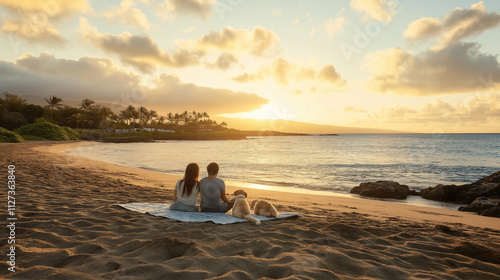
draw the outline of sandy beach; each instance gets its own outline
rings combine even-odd
[[[29,142],[20,144],[0,143],[0,151],[3,173],[3,201],[7,201],[7,173],[9,164],[15,166],[15,197],[16,203],[15,244],[8,244],[8,229],[2,235],[2,261],[0,267],[0,277],[22,279],[500,279],[500,219],[480,216],[473,213],[357,198],[288,193],[246,188],[250,199],[266,199],[275,204],[279,211],[301,213],[303,217],[294,219],[267,221],[258,226],[248,222],[228,225],[216,225],[212,223],[183,223],[126,210],[114,204],[120,203],[139,202],[170,203],[173,197],[173,187],[179,177],[172,175],[114,165],[65,154],[63,150],[77,147],[82,154],[92,147],[92,142]],[[15,272],[9,271],[8,255],[15,246]],[[8,225],[7,202],[0,218]],[[231,194],[236,188],[228,185],[227,192]]]

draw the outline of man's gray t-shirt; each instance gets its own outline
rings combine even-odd
[[[221,192],[225,192],[225,185],[224,181],[218,178],[210,179],[207,177],[200,180],[200,194],[201,202],[200,206],[202,211],[221,212],[225,212],[226,203],[222,203],[220,196]]]

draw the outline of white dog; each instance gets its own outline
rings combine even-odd
[[[273,217],[278,218],[279,214],[279,213],[275,207],[270,202],[263,200],[254,200],[252,203],[252,207],[254,210],[254,214],[269,217]]]
[[[243,190],[238,190],[234,192],[235,198],[234,205],[232,209],[232,215],[235,217],[246,219],[246,220],[254,222],[256,225],[260,225],[261,223],[259,219],[253,217],[250,208],[249,204],[246,198],[247,198],[247,193]]]

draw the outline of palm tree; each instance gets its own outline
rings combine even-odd
[[[72,117],[71,115],[72,119],[76,120],[77,124],[77,128],[78,130],[80,121],[82,121],[84,116],[81,112],[77,112],[77,113],[72,115]]]
[[[146,107],[141,106],[138,111],[139,113],[139,121],[144,127],[147,123],[149,118],[149,109],[148,111]]]
[[[167,115],[167,118],[170,123],[174,123],[174,116],[170,111]]]
[[[175,113],[174,117],[174,121],[175,125],[179,125],[180,120],[182,116],[178,113]]]
[[[158,118],[158,113],[154,110],[150,110],[148,116],[150,121],[151,119],[151,122],[154,118]]]
[[[158,117],[157,126],[160,127],[161,127],[167,119],[165,116],[160,116]]]
[[[50,115],[52,122],[53,120],[53,112],[54,108],[59,108],[63,106],[64,105],[60,102],[64,101],[61,98],[54,96],[51,95],[49,98],[50,99],[44,98],[48,105],[45,106],[48,107],[51,109],[51,115]]]
[[[93,105],[95,102],[93,100],[89,99],[83,99],[80,105],[80,108],[85,111],[89,111],[90,110],[94,107]]]
[[[114,114],[110,108],[105,106],[98,106],[99,114],[101,119],[107,120],[109,118]]]
[[[82,119],[83,127],[81,128],[84,128],[84,124],[86,120],[87,122],[90,120],[87,120],[89,113],[95,106],[92,104],[96,103],[92,100],[90,99],[82,99],[82,101],[80,104],[80,110],[82,110],[83,114],[83,121]]]
[[[131,105],[130,105],[124,110],[126,117],[127,120],[131,120],[135,123],[137,121],[135,120],[139,118],[139,112]]]
[[[189,123],[190,119],[190,113],[188,111],[184,111],[181,115],[182,118],[184,122],[184,125],[187,125]]]

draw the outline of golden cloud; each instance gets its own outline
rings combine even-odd
[[[231,52],[245,50],[255,55],[264,55],[277,41],[277,37],[273,32],[258,26],[251,31],[243,30],[236,30],[229,27],[218,33],[212,32],[202,37],[194,42],[188,43],[171,53],[164,51],[159,47],[151,36],[147,35],[134,35],[128,32],[124,32],[118,35],[107,33],[100,33],[96,27],[90,25],[89,21],[85,18],[81,16],[79,31],[82,35],[83,39],[89,42],[110,54],[117,55],[124,64],[132,66],[144,73],[152,73],[157,65],[169,67],[179,68],[197,65],[204,65],[209,68],[214,68],[222,70],[227,70],[233,65],[238,63],[237,57]],[[209,54],[215,54],[219,57],[213,62],[207,62]]]
[[[334,34],[339,32],[342,31],[344,26],[347,22],[346,18],[342,16],[340,16],[334,19],[330,19],[326,20],[323,24],[324,28],[327,33],[328,37],[333,37]]]
[[[150,30],[150,24],[145,14],[138,8],[133,0],[123,0],[120,5],[121,6],[109,11],[104,13],[103,16],[111,20],[116,20],[121,21],[129,26],[141,28],[146,30]]]
[[[479,52],[480,45],[476,43],[456,43],[439,50],[429,50],[417,55],[399,48],[394,48],[373,53],[367,55],[365,61],[367,68],[374,73],[366,84],[369,88],[378,92],[408,95],[429,95],[467,93],[483,90],[496,90],[500,84],[500,65],[495,56]]]
[[[262,66],[254,73],[244,73],[232,78],[233,80],[242,83],[262,81],[271,78],[278,84],[287,85],[291,82],[310,81],[321,81],[335,86],[339,90],[346,85],[346,82],[336,70],[334,66],[330,64],[326,64],[319,70],[314,69],[311,67],[302,67],[296,64],[290,62],[282,58],[280,58],[273,61],[270,65]]]
[[[145,0],[140,0],[144,3],[149,5],[155,11],[156,15],[164,19],[173,19],[179,15],[183,15],[190,14],[198,16],[205,20],[208,17],[213,14],[213,5],[217,4],[216,0],[165,0],[160,2]]]
[[[123,105],[134,104],[150,107],[161,112],[185,110],[193,110],[206,111],[212,114],[247,112],[255,110],[268,103],[268,100],[253,93],[239,92],[218,88],[201,87],[191,83],[184,83],[178,77],[173,75],[161,74],[157,76],[152,87],[145,86],[139,76],[119,68],[111,59],[85,57],[75,60],[58,59],[49,53],[43,53],[38,57],[28,54],[21,57],[13,63],[0,61],[0,82],[5,90],[13,94],[37,96],[42,98],[55,95],[67,101],[88,98],[98,101]]]
[[[17,37],[22,38],[30,42],[35,42],[42,43],[54,46],[60,45],[65,43],[65,39],[61,36],[55,27],[51,24],[47,23],[38,25],[33,23],[22,20],[16,19],[11,19],[5,18],[0,28],[1,31],[7,34],[13,35]]]
[[[211,32],[195,41],[195,46],[199,49],[203,50],[236,51],[245,51],[259,56],[263,55],[279,42],[278,36],[272,31],[259,26],[255,26],[252,31],[240,29],[235,29],[231,27],[227,27],[219,32]]]
[[[228,69],[233,65],[238,63],[238,59],[232,54],[223,52],[218,57],[213,63],[208,63],[210,62],[205,63],[205,66],[209,68],[213,68],[217,69],[224,70],[224,71]]]
[[[368,122],[381,123],[420,124],[455,124],[457,128],[467,125],[478,125],[497,124],[500,120],[500,93],[483,93],[476,95],[461,102],[454,103],[454,104],[438,99],[430,103],[425,104],[419,108],[411,108],[399,105],[392,107],[383,108],[378,112],[368,116]]]
[[[117,55],[124,64],[130,65],[145,73],[151,73],[157,64],[169,67],[184,67],[192,65],[196,65],[200,63],[200,58],[205,54],[200,51],[193,51],[186,49],[179,49],[172,54],[170,54],[160,49],[152,37],[148,35],[133,35],[129,32],[125,32],[117,35],[106,33],[100,33],[96,28],[91,26],[87,19],[82,17],[80,20],[80,25],[79,30],[86,41],[90,42],[109,53]]]
[[[442,20],[435,18],[422,18],[410,23],[404,34],[409,43],[414,43],[427,40],[434,37],[438,37],[437,41],[441,45],[438,47],[442,48],[466,38],[483,33],[484,31],[500,25],[500,14],[494,12],[488,13],[482,1],[471,5],[470,9],[465,9],[457,8],[445,16]]]
[[[4,18],[0,30],[4,33],[20,38],[33,43],[43,43],[51,45],[59,45],[65,42],[65,40],[54,25],[62,19],[70,16],[76,13],[84,13],[92,10],[87,0],[34,1],[24,1],[0,0],[0,6],[9,11],[10,15]]]
[[[354,10],[364,13],[364,21],[366,22],[370,20],[375,20],[379,21],[388,22],[392,19],[395,14],[395,9],[396,3],[391,1],[383,0],[351,0],[350,6]]]

